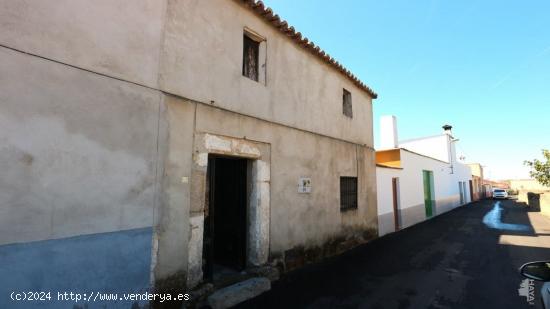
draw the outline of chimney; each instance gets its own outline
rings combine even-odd
[[[380,123],[380,137],[381,149],[389,149],[398,148],[398,141],[397,124],[396,117],[392,115],[382,116]]]
[[[451,135],[452,137],[452,126],[447,124],[446,124],[442,126],[443,129],[445,134]]]

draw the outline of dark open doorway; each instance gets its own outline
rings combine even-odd
[[[471,202],[472,202],[477,199],[476,198],[474,195],[473,186],[473,181],[471,180],[469,180],[469,184],[470,194]]]
[[[399,191],[398,193],[399,187],[399,178],[395,177],[393,178],[392,179],[392,194],[394,221],[394,230],[397,231],[400,229],[400,224],[399,219],[400,215],[399,210]]]
[[[215,156],[209,156],[207,174],[207,206],[205,215],[204,246],[204,273],[207,280],[214,280],[219,276],[224,274],[242,270],[246,267],[247,228],[247,160],[239,158]]]
[[[425,211],[426,218],[429,218],[433,216],[434,212],[434,190],[433,171],[431,171],[423,170],[424,197]]]

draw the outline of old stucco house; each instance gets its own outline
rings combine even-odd
[[[259,2],[224,0],[159,1],[155,0],[117,1],[58,0],[52,1],[5,1],[0,12],[0,204],[0,293],[15,289],[86,290],[131,292],[149,289],[186,291],[224,274],[270,264],[284,271],[339,252],[377,235],[377,206],[372,124],[372,101],[377,95],[347,70]],[[10,308],[26,304],[9,303]]]

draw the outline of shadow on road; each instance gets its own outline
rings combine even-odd
[[[494,201],[487,200],[467,205],[401,231],[377,239],[334,258],[289,273],[273,285],[272,290],[239,306],[239,308],[452,308],[536,308],[539,304],[538,299],[535,306],[529,305],[525,297],[519,297],[518,289],[523,279],[518,273],[518,268],[525,262],[533,260],[550,259],[550,240],[542,227],[532,225],[532,218],[537,219],[539,225],[550,224],[548,219],[513,200],[500,201],[497,207]],[[504,230],[483,222],[488,215],[488,222],[504,224]],[[513,226],[524,226],[519,229],[509,229]],[[530,238],[537,241],[524,241]]]

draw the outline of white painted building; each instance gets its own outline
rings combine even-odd
[[[450,126],[445,126],[444,134],[400,142],[398,142],[397,124],[395,116],[384,116],[381,121],[381,145],[382,149],[376,152],[377,172],[377,194],[378,204],[379,234],[383,235],[415,224],[465,204],[471,202],[469,183],[472,178],[470,168],[456,160],[455,146],[456,140],[452,135]]]

